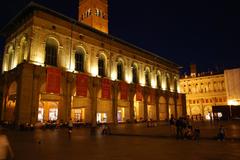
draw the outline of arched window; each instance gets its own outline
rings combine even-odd
[[[96,9],[96,13],[95,11],[96,16],[100,16],[100,11],[97,7]]]
[[[225,89],[225,85],[223,80],[221,83],[222,89],[223,92]]]
[[[212,90],[211,84],[212,83],[208,82],[208,92],[211,92]]]
[[[117,79],[119,80],[123,80],[124,76],[123,78],[123,64],[120,60],[117,65]]]
[[[151,85],[150,78],[150,73],[149,68],[146,68],[145,73],[145,84],[146,86],[150,86]]]
[[[76,51],[75,56],[75,70],[80,72],[84,72],[84,51],[83,50],[78,48]]]
[[[57,66],[57,59],[58,47],[58,43],[56,42],[57,41],[51,38],[50,38],[46,41],[46,45],[45,52],[46,50],[45,60],[45,64],[48,65]]]
[[[170,77],[168,73],[166,76],[166,80],[167,90],[170,90]]]
[[[177,78],[175,76],[174,81],[174,91],[177,91],[178,86],[176,85],[178,85],[177,82]]]
[[[8,66],[8,70],[11,70],[12,68],[13,63],[12,65],[13,61],[13,57],[14,51],[13,46],[10,46],[8,49],[8,63],[7,61],[8,65],[7,63]]]
[[[157,87],[160,88],[162,87],[162,85],[161,82],[162,84],[161,74],[159,71],[157,74]]]
[[[132,82],[134,83],[138,83],[138,73],[137,75],[138,70],[136,64],[133,64],[132,67]]]
[[[20,43],[20,54],[19,52],[18,62],[21,63],[24,59],[24,57],[28,56],[26,55],[27,53],[27,43],[25,35],[21,40]]]
[[[100,58],[99,56],[98,63],[98,75],[102,77],[106,76],[105,75],[105,60],[103,56],[101,56]]]

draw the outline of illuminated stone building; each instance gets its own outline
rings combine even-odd
[[[79,8],[79,20],[74,20],[56,12],[34,3],[30,4],[24,9],[11,21],[6,26],[3,31],[6,38],[2,70],[1,82],[2,98],[1,120],[16,122],[17,124],[28,122],[34,123],[38,121],[57,120],[67,121],[71,118],[75,121],[86,123],[96,124],[96,122],[108,123],[131,122],[151,119],[156,121],[168,119],[171,114],[177,117],[185,115],[186,111],[185,107],[185,95],[179,93],[179,66],[174,63],[112,36],[108,34],[108,9],[107,0],[81,0]]]
[[[198,116],[199,114],[203,115],[205,119],[210,119],[209,113],[212,113],[212,107],[218,107],[221,111],[221,108],[226,107],[230,109],[231,104],[232,105],[236,106],[240,105],[240,85],[239,81],[240,77],[240,69],[234,69],[226,70],[222,73],[215,74],[211,72],[209,73],[199,73],[197,74],[195,65],[191,65],[191,75],[180,79],[180,87],[181,93],[185,93],[186,95],[187,114],[191,116]],[[237,114],[240,107],[235,107],[237,108],[233,111]]]

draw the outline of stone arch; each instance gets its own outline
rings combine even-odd
[[[199,84],[197,82],[195,85],[195,93],[199,93]]]
[[[15,120],[14,116],[15,118],[14,114],[16,106],[17,92],[17,82],[15,81],[10,84],[7,94],[6,103],[5,117],[3,118],[7,121],[12,122]]]
[[[149,94],[147,98],[147,108],[148,116],[148,120],[152,120],[156,121],[157,120],[157,116],[156,113],[157,115],[156,110],[157,112],[156,108],[156,104],[154,100],[151,100],[151,95]]]
[[[168,102],[169,106],[168,109],[169,107],[169,117],[167,118],[170,118],[172,114],[175,118],[175,114],[176,116],[175,112],[176,113],[175,108],[174,98],[172,97],[169,98],[169,104]]]
[[[62,46],[63,43],[62,42],[61,37],[56,34],[49,34],[45,36],[43,44],[44,43],[46,45],[47,40],[50,38],[54,39],[57,43],[59,47]]]
[[[72,97],[71,102],[72,102],[71,109],[71,119],[75,122],[87,123],[91,123],[91,116],[92,118],[91,111],[91,101],[89,87],[87,87],[87,96],[85,97],[77,96],[76,91],[76,81],[71,93]]]
[[[192,115],[197,115],[202,114],[202,111],[201,106],[197,105],[193,105],[192,107],[191,105],[191,111]]]
[[[162,74],[160,70],[157,70],[156,80],[157,88],[162,88]]]
[[[135,62],[133,62],[131,66],[132,71],[131,69],[132,79],[132,83],[139,83],[139,67],[137,63]]]
[[[107,56],[105,51],[99,51],[99,53],[97,55],[98,63],[97,61],[98,71],[98,75],[104,77],[108,75],[107,69],[108,67]]]
[[[11,43],[7,48],[6,60],[5,63],[4,61],[6,70],[11,70],[13,68],[14,56],[14,52],[15,50],[13,45]]]
[[[147,86],[151,86],[151,78],[150,73],[151,71],[149,66],[146,66],[144,70],[145,84]]]
[[[110,94],[110,98],[108,99],[106,99],[102,98],[102,90],[103,92],[101,85],[102,87],[102,85],[100,80],[100,84],[97,88],[97,122],[100,123],[112,123],[114,121],[113,118],[113,113],[112,96],[114,95]],[[112,83],[111,86],[110,91],[112,88]],[[110,92],[111,94],[111,91]]]
[[[180,93],[177,100],[177,113],[178,115],[176,116],[181,117],[183,116],[183,109],[182,100],[182,96]]]
[[[213,84],[213,89],[215,93],[218,89],[217,82],[214,81]]]
[[[63,87],[61,82],[60,85],[60,94],[56,94],[48,93],[46,91],[46,83],[47,83],[45,79],[42,79],[40,86],[39,96],[39,100],[38,115],[37,120],[43,122],[51,120],[55,121],[56,120],[62,119],[63,115],[63,96],[62,98],[63,92]],[[45,76],[47,76],[46,74]]]
[[[27,34],[26,34],[22,36],[19,42],[20,51],[19,52],[18,59],[18,63],[22,63],[23,60],[27,60],[28,52],[29,52],[28,43],[28,38]]]
[[[208,92],[211,92],[212,90],[212,86],[210,82],[209,81],[207,85],[208,87]]]
[[[117,67],[116,71],[117,75],[117,79],[120,80],[125,80],[125,71],[124,67],[125,69],[124,65],[125,67],[125,62],[122,57],[117,57],[116,60],[116,66],[117,64],[116,68]]]
[[[143,121],[144,119],[144,105],[143,101],[137,101],[136,97],[136,93],[134,96],[134,100],[133,98],[134,102],[134,117],[135,121]]]
[[[82,46],[77,46],[74,52],[74,66],[75,66],[74,70],[80,72],[85,72],[87,67],[86,58],[87,53],[86,52],[85,48]]]
[[[128,92],[127,99],[121,99],[121,92],[120,85],[118,85],[118,89],[116,90],[118,90],[117,97],[118,101],[117,102],[117,120],[120,124],[122,122],[126,122],[130,121],[130,103],[129,98],[130,94],[129,92],[129,88],[128,89],[127,94]],[[124,83],[126,82],[122,82],[120,83]],[[129,87],[131,86],[128,85],[128,87]]]
[[[174,87],[174,91],[175,93],[178,89],[178,80],[177,76],[174,76],[174,80],[173,78],[174,82],[174,86],[173,89]]]
[[[59,46],[59,41],[54,37],[48,37],[45,42],[45,56],[44,60],[45,59],[44,63],[47,65],[58,66],[58,60],[59,48],[60,44]]]
[[[168,108],[167,104],[167,100],[164,96],[160,96],[159,101],[159,119],[162,120],[167,120],[168,119],[167,115],[168,115],[167,111],[168,112],[167,106]]]
[[[166,76],[166,89],[169,90],[170,90],[171,81],[170,76],[169,72],[168,74],[167,72],[165,76]]]
[[[225,89],[225,85],[224,81],[221,81],[221,86],[223,92]]]

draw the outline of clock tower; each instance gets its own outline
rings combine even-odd
[[[96,29],[105,33],[108,33],[108,0],[80,0],[79,3],[79,13],[78,20],[83,23],[88,25]]]

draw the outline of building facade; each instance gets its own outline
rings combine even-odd
[[[179,66],[174,63],[112,36],[108,34],[108,23],[107,0],[86,0],[80,2],[79,13],[79,21],[67,17],[56,12],[34,3],[29,4],[18,16],[7,25],[3,31],[6,41],[3,59],[1,82],[2,99],[1,108],[1,120],[14,122],[18,124],[29,122],[34,123],[39,121],[58,120],[67,121],[71,118],[75,121],[86,123],[90,123],[94,125],[98,122],[103,123],[112,123],[141,121],[150,119],[158,121],[168,119],[171,114],[178,117],[186,114],[185,95],[179,93]]]
[[[213,118],[213,116],[221,117],[222,115],[221,111],[225,112],[227,109],[228,115],[227,116],[228,118],[236,116],[239,116],[240,94],[239,89],[240,91],[240,85],[239,80],[240,76],[240,69],[232,69],[224,70],[224,73],[212,74],[214,73],[205,73],[197,74],[196,69],[196,65],[191,68],[191,75],[180,79],[180,87],[181,93],[185,93],[186,95],[187,114],[191,116],[196,117],[201,114],[205,119]],[[219,112],[221,115],[212,115],[213,109],[215,108],[216,112]]]
[[[180,79],[180,89],[182,93],[186,93],[187,114],[191,116],[197,116],[201,114],[203,116],[208,119],[209,113],[212,113],[212,106],[228,105],[227,104],[227,97],[225,85],[224,74],[219,74],[215,75],[212,75],[192,76],[187,77]]]

